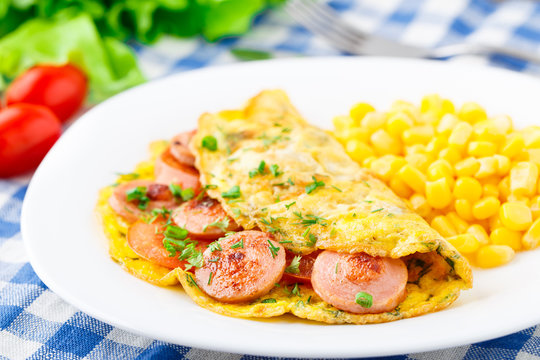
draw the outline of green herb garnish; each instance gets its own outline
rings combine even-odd
[[[379,212],[385,209],[383,208],[379,208],[370,212],[373,213]]]
[[[309,194],[313,193],[317,188],[326,186],[324,185],[326,184],[322,181],[318,181],[315,177],[316,176],[312,176],[313,182],[308,184],[305,188],[306,193]]]
[[[279,249],[279,247],[274,246],[270,240],[267,240],[269,244],[269,248],[273,258],[275,258],[278,253]]]
[[[242,239],[236,243],[230,246],[232,247],[229,248],[233,249],[242,248],[243,250],[244,246],[244,239]]]
[[[211,252],[218,251],[222,251],[222,248],[219,242],[219,240],[217,240],[213,242],[208,246],[208,248],[210,251]]]
[[[365,308],[370,308],[373,304],[373,296],[365,292],[358,292],[355,297],[355,302],[359,305]]]
[[[278,170],[279,166],[276,164],[274,164],[270,166],[270,170],[272,174],[274,177],[278,177],[280,175],[284,173]]]
[[[138,201],[138,205],[137,205],[139,209],[144,210],[147,208],[148,203],[150,200],[146,195],[147,188],[144,186],[138,186],[134,188],[126,191],[126,195],[127,201]]]
[[[221,219],[213,222],[204,226],[203,229],[203,233],[206,232],[207,228],[210,227],[214,227],[218,228],[222,231],[225,232],[229,226],[230,224],[229,218],[227,217],[222,219]]]
[[[300,259],[303,257],[301,256],[295,256],[292,260],[289,266],[286,267],[285,271],[286,273],[299,274],[300,270],[299,271]]]
[[[214,136],[208,135],[202,139],[202,147],[207,149],[211,151],[216,151],[218,147],[217,144],[217,140]]]
[[[229,190],[225,192],[221,192],[223,193],[221,194],[224,198],[235,199],[241,197],[241,193],[240,189],[238,185],[235,185]]]
[[[272,298],[269,298],[262,300],[261,303],[277,303],[276,299]]]

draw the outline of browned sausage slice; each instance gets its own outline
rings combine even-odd
[[[283,274],[285,266],[285,249],[267,233],[250,230],[236,233],[219,241],[221,249],[213,251],[209,248],[203,254],[204,259],[203,266],[195,270],[195,279],[199,287],[210,296],[222,302],[233,303],[253,300],[269,292],[275,283],[279,281]]]
[[[195,134],[197,130],[182,132],[171,139],[170,153],[175,157],[177,161],[187,166],[194,166],[195,160],[194,156],[189,149],[189,143],[191,139]]]
[[[352,254],[346,254],[329,251],[324,251],[319,255],[314,263],[311,280],[314,290],[323,300],[339,309],[355,313],[379,313],[393,310],[406,296],[406,287],[408,276],[407,268],[402,260],[396,259],[370,256],[364,253]],[[360,297],[357,301],[357,293]]]
[[[201,186],[199,180],[199,173],[197,169],[191,166],[188,166],[181,163],[171,154],[170,149],[166,149],[156,160],[154,172],[156,177],[156,182],[169,185],[169,184],[173,183],[177,184],[183,188],[191,188],[198,192]]]
[[[239,227],[232,218],[228,216],[218,201],[208,197],[204,197],[201,199],[195,198],[183,204],[173,212],[173,219],[176,224],[184,228],[194,237],[208,239],[216,239],[223,236],[229,231],[237,231]]]
[[[158,265],[173,269],[173,268],[180,267],[184,268],[187,262],[178,259],[178,254],[169,257],[170,253],[164,248],[163,241],[164,237],[163,232],[167,226],[164,218],[159,217],[151,223],[147,223],[143,221],[137,221],[128,228],[127,237],[128,244],[133,251],[143,258]],[[198,240],[196,248],[200,251],[204,251],[207,247],[209,243],[204,241],[200,242]]]
[[[115,189],[109,200],[109,204],[116,213],[124,218],[128,223],[132,223],[138,220],[144,215],[150,214],[153,209],[160,209],[165,208],[169,210],[176,208],[179,204],[166,185],[155,183],[149,180],[135,180],[120,185]],[[142,190],[141,197],[135,197],[128,201],[129,192],[139,187]]]

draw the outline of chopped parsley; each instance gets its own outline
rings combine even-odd
[[[273,298],[269,298],[262,300],[261,303],[277,303],[277,300]]]
[[[291,178],[289,177],[287,180],[288,183],[292,186],[296,185],[295,184]]]
[[[283,240],[278,242],[281,244],[292,243],[292,241],[290,240]]]
[[[338,268],[339,262],[336,262],[335,269],[335,274],[339,273],[338,272]]]
[[[152,217],[148,219],[144,219],[144,221],[150,224],[154,222],[157,218],[157,217],[162,216],[162,217],[167,219],[168,220],[167,224],[169,224],[170,219],[169,218],[170,213],[171,215],[171,210],[167,209],[164,207],[160,209],[156,208],[151,211]]]
[[[291,292],[292,295],[300,296],[300,292],[299,290],[298,283],[295,283],[295,284]]]
[[[288,204],[283,205],[285,206],[288,211],[289,209],[289,208],[295,204],[297,203],[295,201]]]
[[[191,188],[182,189],[179,185],[172,183],[168,186],[173,196],[177,198],[181,198],[183,201],[187,201],[192,199],[194,197],[195,193],[193,189]]]
[[[312,214],[308,214],[304,216],[299,212],[293,212],[294,215],[299,218],[300,222],[293,224],[296,225],[301,225],[305,227],[317,224],[324,226],[327,226],[326,219],[323,218]]]
[[[317,237],[314,235],[310,233],[309,236],[308,246],[312,247],[315,246],[315,245],[317,241]]]
[[[218,228],[222,231],[225,232],[229,226],[230,224],[229,218],[227,217],[224,218],[219,220],[217,220],[204,226],[203,229],[203,233],[206,232],[207,228],[209,227],[213,227]]]
[[[218,257],[216,258],[207,260],[209,261],[207,262],[214,262],[214,263],[219,261],[220,258]]]
[[[189,270],[193,267],[201,268],[203,264],[203,254],[195,248],[196,243],[190,242],[184,249],[179,257],[180,260],[186,260],[189,264],[185,266],[185,270]]]
[[[385,209],[383,208],[379,208],[370,212],[373,213],[379,212]]]
[[[365,292],[358,292],[355,297],[355,302],[359,305],[365,308],[370,308],[373,304],[373,296]]]
[[[186,279],[188,283],[190,286],[194,286],[198,288],[199,288],[197,284],[193,278],[191,274],[187,273],[186,274]]]
[[[209,279],[208,278],[208,283],[206,284],[210,285],[211,284],[212,276],[213,276],[213,272],[210,272]]]
[[[175,239],[182,240],[186,238],[189,232],[185,229],[177,226],[172,225],[168,225],[163,233],[164,234],[166,238],[171,238]]]
[[[267,240],[269,244],[269,248],[273,258],[275,258],[278,253],[279,249],[279,247],[274,246],[270,240]]]
[[[299,271],[300,259],[303,257],[301,256],[295,256],[292,260],[289,266],[286,267],[285,271],[286,273],[299,274],[300,270]]]
[[[249,177],[252,178],[258,175],[262,175],[261,176],[265,174],[265,170],[266,164],[264,160],[263,160],[259,163],[258,167],[249,171]]]
[[[217,240],[213,242],[208,246],[208,248],[210,251],[211,252],[218,251],[222,251],[222,248],[219,242],[219,240]]]
[[[305,188],[306,193],[309,194],[313,193],[317,188],[326,186],[324,185],[326,184],[322,181],[318,181],[315,177],[316,176],[312,176],[313,182],[308,184]]]
[[[242,248],[243,250],[244,246],[244,239],[242,239],[236,243],[230,246],[232,247],[229,248],[233,249]]]
[[[370,184],[365,180],[362,180],[363,183],[369,188],[371,188]]]
[[[339,192],[343,192],[341,189],[333,185],[330,186]]]
[[[127,190],[126,193],[127,201],[138,201],[138,205],[137,205],[139,209],[144,210],[147,208],[148,203],[150,200],[146,195],[147,188],[144,186],[138,186],[130,190]]]
[[[280,175],[284,173],[280,171],[279,170],[279,166],[276,164],[274,164],[270,166],[270,171],[274,177],[278,177]]]
[[[202,147],[207,149],[211,151],[216,151],[218,147],[217,144],[217,140],[214,136],[208,135],[202,139]]]
[[[238,185],[235,185],[229,190],[225,192],[221,192],[223,193],[221,194],[224,198],[235,199],[241,197],[241,193],[240,189]]]
[[[239,217],[241,214],[241,210],[237,208],[233,208],[232,210],[233,212],[235,217]]]

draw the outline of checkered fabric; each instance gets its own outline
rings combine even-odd
[[[20,233],[20,211],[29,177],[0,181],[0,359],[145,359],[149,358],[170,359],[268,359],[248,355],[219,353],[170,344],[134,335],[92,318],[69,305],[48,289],[46,285],[37,277],[28,261]],[[512,1],[490,2],[486,0],[362,0],[334,0],[329,3],[345,18],[370,32],[409,43],[428,47],[457,42],[480,42],[519,47],[533,51],[540,47],[540,3],[525,1]],[[293,21],[280,9],[259,16],[250,34],[239,39],[228,39],[215,44],[208,44],[201,40],[185,40],[166,38],[153,47],[132,44],[140,60],[140,65],[149,78],[157,78],[171,73],[235,61],[229,50],[235,47],[256,49],[270,52],[279,57],[335,55],[340,53]],[[393,356],[386,359],[540,359],[540,325],[502,338],[471,345],[427,353]],[[539,66],[501,56],[483,57],[460,56],[449,61],[484,63],[524,72],[539,73]]]

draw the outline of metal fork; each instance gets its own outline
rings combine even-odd
[[[540,64],[540,54],[509,48],[485,44],[471,43],[463,43],[432,48],[424,48],[407,45],[380,37],[368,34],[346,22],[338,13],[325,3],[314,0],[289,0],[284,7],[286,11],[292,18],[312,32],[326,39],[331,45],[339,50],[352,54],[407,57],[430,58],[444,58],[459,55],[483,55],[494,54],[505,55]]]

